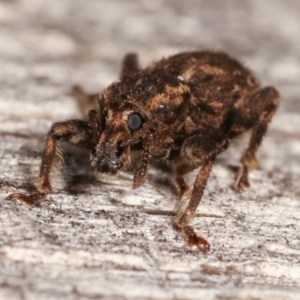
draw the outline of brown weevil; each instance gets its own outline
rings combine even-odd
[[[11,194],[7,199],[20,201],[33,205],[43,200],[46,195],[53,192],[50,176],[50,172],[60,152],[57,146],[57,140],[63,140],[80,147],[91,149],[91,163],[99,172],[116,174],[131,169],[131,149],[140,149],[141,153],[140,161],[134,171],[133,188],[137,188],[145,182],[147,174],[147,166],[152,161],[162,161],[173,167],[180,197],[179,210],[174,220],[174,226],[182,233],[188,247],[206,252],[210,249],[208,242],[196,234],[190,223],[194,216],[217,156],[226,149],[232,139],[249,130],[251,134],[249,144],[241,158],[241,164],[234,186],[235,191],[240,191],[249,186],[247,170],[257,166],[256,153],[279,102],[279,94],[273,86],[262,88],[252,73],[237,60],[221,52],[202,51],[204,52],[183,52],[151,64],[144,69],[140,68],[136,54],[125,55],[120,79],[109,86],[99,94],[88,94],[77,85],[72,91],[79,103],[82,110],[86,107],[94,104],[94,108],[89,111],[85,120],[70,120],[53,124],[46,137],[40,170],[38,191],[28,196],[20,193]],[[197,167],[201,167],[191,189],[185,184],[184,175]]]

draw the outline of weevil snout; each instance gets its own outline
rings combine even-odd
[[[123,166],[123,162],[120,157],[122,153],[122,149],[116,145],[113,144],[109,142],[107,142],[102,144],[99,150],[100,150],[97,154],[97,161],[96,166],[98,171],[104,173],[110,173],[114,174],[118,172]]]

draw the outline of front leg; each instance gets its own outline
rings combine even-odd
[[[177,184],[178,188],[179,195],[181,198],[186,191],[187,193],[188,187],[184,179],[184,175],[188,173],[194,169],[194,166],[190,164],[186,163],[184,163],[179,165],[178,165],[175,170],[176,179],[175,180]]]
[[[142,158],[136,170],[135,171],[133,181],[133,189],[135,189],[142,185],[145,181],[146,180],[147,172],[150,156],[150,147],[153,139],[153,135],[151,132],[146,138],[143,147]]]
[[[189,161],[201,161],[201,168],[197,176],[191,191],[187,189],[181,198],[178,207],[179,207],[177,215],[174,220],[174,225],[176,229],[180,231],[185,239],[188,248],[192,250],[198,249],[204,252],[211,250],[209,244],[203,237],[198,237],[190,223],[196,214],[196,211],[202,197],[206,185],[216,159],[217,155],[227,148],[229,143],[227,139],[220,142],[213,142],[213,139],[203,139],[203,135],[195,135],[187,140],[183,146],[183,155],[188,156]]]
[[[64,140],[74,145],[81,147],[92,149],[95,138],[90,126],[88,123],[80,120],[68,120],[70,121],[54,123],[51,128],[46,137],[40,170],[38,191],[28,196],[20,193],[15,193],[8,196],[5,200],[18,200],[30,205],[34,205],[43,200],[47,194],[54,192],[50,180],[50,174],[51,170],[56,164],[57,158],[61,161],[61,154],[56,142],[59,140]]]

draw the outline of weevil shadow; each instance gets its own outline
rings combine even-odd
[[[63,152],[65,167],[64,173],[65,181],[65,190],[71,194],[83,194],[91,185],[98,186],[104,185],[99,178],[95,169],[91,166],[89,158],[90,150],[80,149],[66,143],[62,143],[61,146]],[[151,163],[149,173],[147,179],[153,186],[159,189],[164,188],[170,189],[176,194],[174,191],[174,183],[175,177],[173,168],[163,163]],[[133,174],[133,170],[137,167],[140,159],[140,155],[137,151],[132,157],[132,161],[133,169],[124,173]]]
[[[78,148],[66,143],[62,142],[60,145],[63,153],[64,165],[63,176],[64,174],[65,185],[64,190],[73,195],[78,194],[85,193],[88,186],[93,185],[98,185],[102,183],[96,179],[94,167],[93,169],[91,165],[89,160],[90,154],[90,150]]]

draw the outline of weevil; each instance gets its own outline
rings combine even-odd
[[[217,156],[227,148],[231,140],[247,131],[251,132],[248,145],[241,157],[239,169],[233,186],[237,192],[249,187],[248,170],[257,166],[256,153],[267,130],[269,124],[278,106],[280,95],[273,86],[262,87],[251,71],[236,59],[222,52],[202,51],[200,52],[184,52],[152,63],[145,68],[140,68],[137,55],[132,53],[125,56],[119,80],[114,82],[98,94],[88,94],[79,86],[74,87],[72,92],[77,99],[83,111],[89,105],[95,106],[88,112],[85,120],[71,120],[54,123],[46,136],[39,176],[38,191],[30,195],[15,193],[7,197],[8,200],[17,200],[33,205],[45,199],[47,194],[53,193],[50,172],[60,154],[56,141],[63,140],[76,146],[90,149],[90,163],[98,172],[116,174],[130,169],[131,153],[133,149],[141,151],[141,158],[134,171],[133,182],[133,190],[145,183],[149,163],[159,161],[167,164],[173,168],[180,198],[177,215],[174,219],[174,227],[182,233],[188,248],[207,252],[210,248],[209,243],[203,238],[197,235],[190,223],[194,217]],[[193,186],[189,187],[184,180],[184,175],[199,167]]]

